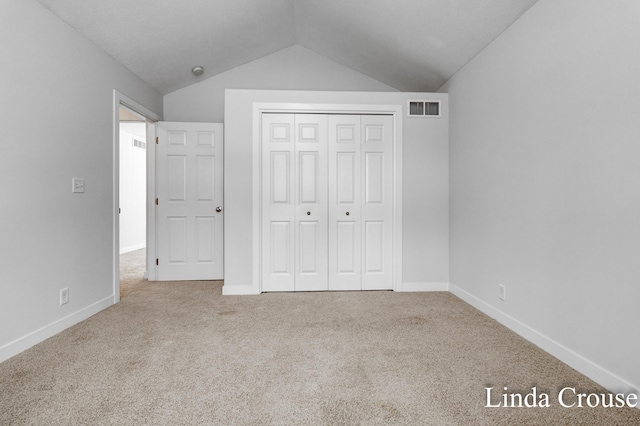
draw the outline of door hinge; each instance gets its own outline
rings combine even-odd
[[[158,139],[157,135],[155,139],[156,144],[158,144],[159,139]]]
[[[119,214],[121,214],[121,208],[119,208]]]
[[[158,266],[159,262],[158,258],[156,258],[156,266]]]
[[[159,201],[157,197],[155,200],[155,205],[159,205]]]

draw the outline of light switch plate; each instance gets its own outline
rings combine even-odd
[[[72,192],[75,193],[84,193],[85,191],[85,183],[83,178],[73,178],[72,181]]]

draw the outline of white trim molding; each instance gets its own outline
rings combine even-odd
[[[112,220],[113,236],[112,235],[113,247],[113,270],[112,274],[113,286],[113,296],[115,304],[120,301],[120,283],[119,260],[120,249],[119,244],[119,156],[119,145],[120,141],[119,134],[119,112],[120,106],[124,106],[134,111],[144,117],[148,121],[160,121],[162,117],[134,100],[114,89],[113,94],[113,176]],[[154,158],[155,152],[155,144],[148,143],[146,152],[147,158],[147,197],[149,197],[150,189],[150,185],[153,186],[155,174],[154,163],[150,169],[149,158]],[[147,260],[151,254],[155,257],[155,239],[150,245],[149,241],[154,237],[155,231],[155,215],[150,222],[150,215],[147,211]],[[155,271],[151,271],[147,270],[148,276],[155,275]],[[147,136],[147,143],[152,141]]]
[[[393,290],[403,292],[445,292],[449,291],[449,282],[403,282],[401,287]]]
[[[485,302],[453,284],[449,284],[449,291],[453,294],[527,340],[536,345],[548,353],[604,387],[613,393],[634,393],[638,395],[640,388],[639,384],[633,384],[628,382],[547,336]]]
[[[134,251],[145,248],[146,247],[146,243],[141,243],[139,244],[130,246],[122,248],[120,248],[119,253],[122,254],[128,253]]]
[[[112,295],[95,303],[68,315],[43,327],[17,339],[1,347],[0,348],[0,363],[67,329],[68,328],[83,321],[114,304],[115,301]]]
[[[260,292],[254,292],[254,285],[234,285],[236,286],[223,285],[222,290],[222,295],[226,296],[229,295],[256,295]]]

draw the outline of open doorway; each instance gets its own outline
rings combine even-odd
[[[120,296],[123,296],[146,277],[146,229],[147,225],[146,214],[147,169],[146,164],[147,138],[145,117],[122,105],[119,109],[119,242],[120,268]]]
[[[149,259],[155,259],[155,233],[148,230],[155,230],[155,211],[149,207],[154,203],[151,198],[155,192],[154,171],[155,157],[155,122],[162,120],[161,116],[114,89],[113,94],[113,240],[113,291],[114,303],[119,303],[121,295],[121,275],[127,280],[132,273],[136,280],[155,279],[155,264]],[[121,256],[130,256],[122,261],[124,269],[121,273]],[[124,212],[125,218],[121,228],[121,217]]]

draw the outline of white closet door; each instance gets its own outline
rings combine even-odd
[[[379,115],[362,115],[361,120],[362,144],[362,168],[361,172],[362,180],[362,211],[361,215],[362,233],[362,290],[392,290],[393,244],[392,232],[393,228],[393,120],[391,116]]]
[[[315,114],[296,114],[294,120],[295,124],[294,163],[294,178],[295,227],[294,234],[295,282],[294,287],[295,291],[311,291],[328,290],[327,253],[327,116]]]
[[[329,115],[329,170],[328,174],[329,184],[329,290],[361,290],[361,205],[362,201],[361,178],[361,131],[360,116],[354,115]]]
[[[262,291],[294,291],[295,276],[294,261],[295,246],[294,241],[295,226],[294,185],[294,141],[295,131],[293,114],[262,114],[262,248]]]
[[[393,120],[390,116],[331,115],[311,114],[262,114],[262,291],[372,290],[392,289],[393,227]]]

